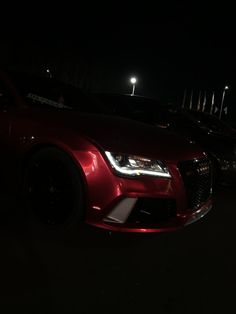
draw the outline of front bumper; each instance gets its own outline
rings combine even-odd
[[[89,222],[91,225],[112,231],[117,232],[145,233],[171,232],[179,230],[186,226],[191,224],[199,220],[205,216],[212,208],[212,198],[210,197],[204,204],[194,211],[190,211],[187,213],[177,213],[176,217],[174,217],[167,222],[159,222],[146,224],[146,223],[134,224],[130,223],[114,222],[110,221],[106,218],[101,221],[97,222]]]
[[[206,163],[206,157],[201,157],[195,160],[189,160],[178,163],[167,163],[172,178],[161,178],[142,176],[135,178],[126,178],[115,175],[104,159],[94,152],[84,158],[79,155],[81,164],[85,174],[85,186],[87,186],[87,198],[88,200],[85,220],[88,224],[113,231],[126,232],[137,232],[141,233],[154,232],[165,232],[177,230],[203,217],[211,209],[212,203],[211,192],[210,168]]]

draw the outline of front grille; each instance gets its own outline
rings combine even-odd
[[[167,222],[172,219],[176,217],[176,203],[174,199],[168,199],[146,198],[139,198],[135,205],[135,206],[127,220],[128,223],[137,223],[135,224],[142,223],[149,224],[158,223],[162,223]]]
[[[194,210],[198,208],[204,202],[208,199],[211,194],[212,184],[212,169],[211,164],[208,158],[203,158],[201,159],[182,162],[179,165],[179,170],[183,179],[186,191],[188,203],[188,207],[190,210]]]

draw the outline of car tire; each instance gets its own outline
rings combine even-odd
[[[27,215],[32,220],[42,227],[49,229],[63,229],[73,225],[77,224],[83,220],[85,212],[85,201],[82,177],[79,168],[68,154],[54,147],[50,147],[48,148],[42,149],[32,155],[26,167],[24,178],[24,197],[26,201]]]

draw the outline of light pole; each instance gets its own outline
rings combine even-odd
[[[198,102],[197,107],[197,111],[200,111],[201,105],[201,90],[199,91]]]
[[[184,108],[186,99],[187,91],[185,88],[184,92],[182,106],[182,108]]]
[[[214,90],[212,93],[211,106],[210,110],[210,114],[213,114],[214,101],[215,95],[214,94]]]
[[[221,105],[220,110],[219,119],[221,119],[222,112],[223,106],[225,95],[226,90],[227,90],[230,88],[226,85],[224,88],[222,95]]]
[[[135,85],[137,81],[138,80],[134,77],[131,77],[130,81],[132,85],[132,92],[131,96],[133,96],[135,91]]]
[[[192,110],[193,96],[193,90],[191,90],[191,94],[190,99],[189,109]]]
[[[46,71],[48,74],[50,79],[51,77],[52,79],[52,75],[50,69],[47,68]]]
[[[205,111],[206,103],[206,95],[207,97],[206,92],[205,90],[204,94],[204,98],[203,102],[202,111],[203,113]]]

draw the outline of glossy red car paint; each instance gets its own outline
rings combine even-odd
[[[185,161],[195,161],[205,158],[205,154],[196,146],[183,139],[153,127],[126,119],[111,117],[95,114],[88,114],[47,107],[33,106],[28,105],[19,95],[9,80],[9,83],[3,73],[0,79],[4,82],[12,96],[11,103],[1,104],[0,98],[0,140],[1,146],[0,169],[5,172],[12,190],[13,186],[17,190],[20,185],[24,168],[33,153],[45,147],[56,147],[69,155],[80,171],[83,180],[86,202],[86,222],[92,225],[115,231],[130,232],[156,232],[173,231],[199,219],[206,214],[212,205],[211,194],[195,208],[189,208],[186,192],[186,187],[179,169],[179,163]],[[108,219],[110,213],[123,201],[131,202],[142,198],[153,199],[173,199],[176,203],[176,214],[165,221],[154,221],[150,223],[134,222],[115,222]],[[115,173],[106,156],[105,151],[117,152],[127,154],[138,155],[162,161],[168,168],[172,178],[162,178],[147,176],[141,176],[129,178],[120,176]]]

